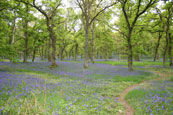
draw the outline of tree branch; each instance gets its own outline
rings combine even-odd
[[[48,19],[49,18],[47,13],[36,5],[35,0],[33,0],[33,7],[35,8],[41,13]]]
[[[61,4],[61,2],[62,0],[59,1],[59,2],[53,10],[52,13],[53,17],[55,15],[56,11]]]
[[[146,7],[139,13],[139,10],[141,5],[139,4],[141,4],[141,0],[140,0],[138,5],[138,9],[135,17],[133,22],[132,23],[131,28],[132,30],[139,16],[146,12],[147,9],[151,7],[154,3],[156,3],[157,0],[152,1],[154,0],[150,0]]]
[[[15,1],[24,3],[25,4],[29,5],[35,8],[47,18],[48,18],[48,16],[46,12],[40,8],[35,4],[35,0],[33,0],[33,4],[30,3],[23,0],[15,0]]]
[[[90,26],[94,20],[102,13],[108,8],[113,6],[118,2],[114,2],[114,3],[110,5],[105,7],[101,10],[93,17],[89,23]]]
[[[121,2],[123,14],[124,14],[126,22],[127,22],[127,25],[129,29],[131,28],[129,20],[127,14],[125,10],[125,6],[127,2],[127,0],[123,1],[125,2]]]

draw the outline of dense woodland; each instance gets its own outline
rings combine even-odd
[[[153,58],[153,61],[163,60],[163,66],[165,66],[165,62],[169,60],[169,65],[172,66],[173,54],[173,2],[170,0],[96,0],[69,0],[65,2],[62,0],[0,0],[0,59],[8,59],[12,62],[17,62],[22,59],[24,63],[26,63],[31,60],[33,63],[38,57],[42,60],[47,60],[52,63],[51,67],[62,66],[56,64],[57,59],[60,60],[84,60],[84,68],[88,68],[88,64],[90,60],[94,64],[96,59],[111,59],[115,56],[119,59],[124,59],[128,60],[128,67],[129,71],[133,71],[133,60],[140,61],[141,58]]]

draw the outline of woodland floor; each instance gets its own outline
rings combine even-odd
[[[131,91],[135,88],[139,87],[141,85],[146,84],[152,80],[146,80],[138,84],[133,85],[127,88],[120,94],[119,101],[124,104],[125,108],[125,113],[122,114],[130,115],[134,115],[134,110],[132,106],[126,101],[125,96]],[[158,72],[153,72],[156,74],[160,74],[161,77],[155,78],[151,81],[165,80],[169,79],[168,76],[168,74],[166,74]],[[118,114],[121,115],[121,113]]]
[[[24,63],[13,64],[9,62],[0,62],[0,114],[9,114],[11,115],[24,114],[69,115],[117,115],[125,115],[123,114],[131,115],[135,114],[137,115],[141,115],[141,112],[144,115],[162,113],[168,115],[173,113],[173,90],[172,88],[173,68],[162,68],[159,62],[154,63],[146,62],[135,63],[135,71],[129,73],[126,66],[126,62],[116,62],[110,61],[106,62],[102,61],[95,64],[89,64],[89,69],[83,69],[83,62],[64,62],[57,62],[59,68],[49,68],[50,63],[46,62],[39,62],[23,64]],[[155,84],[157,88],[158,87],[162,87],[162,91],[155,88]],[[145,103],[147,100],[147,102],[144,108],[141,103]],[[154,85],[151,85],[151,82],[154,82]],[[161,79],[166,77],[168,79]],[[164,86],[163,88],[162,83]],[[153,88],[149,87],[152,86]]]

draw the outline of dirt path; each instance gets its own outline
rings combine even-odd
[[[125,95],[130,91],[136,87],[144,83],[151,81],[151,80],[147,80],[145,81],[144,81],[138,84],[133,85],[127,88],[121,93],[119,97],[119,101],[125,106],[125,113],[123,114],[128,115],[134,115],[134,110],[133,109],[128,103],[125,99]],[[166,75],[162,73],[154,71],[155,74],[158,74],[162,77],[160,77],[153,79],[152,80],[159,80],[164,79],[169,75]],[[122,115],[122,113],[118,113],[118,115]]]

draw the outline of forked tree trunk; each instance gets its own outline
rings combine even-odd
[[[159,35],[157,43],[155,50],[154,57],[154,61],[156,61],[158,52],[159,44],[160,46],[160,42],[162,35],[160,31],[159,34]]]

